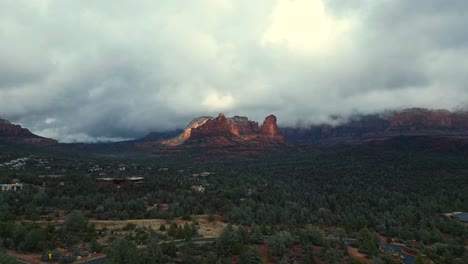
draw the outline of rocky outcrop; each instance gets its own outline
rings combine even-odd
[[[452,117],[452,124],[455,128],[460,129],[464,129],[468,130],[468,112],[456,112],[458,113],[454,113]]]
[[[247,117],[236,116],[228,118],[221,112],[216,118],[208,117],[202,117],[192,120],[183,133],[171,139],[150,143],[140,144],[137,146],[149,147],[158,145],[171,146],[175,147],[185,145],[196,146],[204,148],[214,148],[225,147],[236,148],[240,151],[239,146],[242,146],[243,150],[254,148],[272,147],[281,144],[286,144],[284,138],[280,135],[276,121],[276,117],[272,115],[266,118],[261,128],[257,122],[249,120]]]
[[[0,137],[38,137],[30,132],[28,129],[23,128],[19,125],[15,125],[10,123],[9,121],[2,119],[0,119]]]
[[[390,130],[407,130],[411,131],[424,130],[446,130],[453,131],[468,130],[468,112],[452,112],[445,110],[433,110],[418,108],[412,108],[410,109],[406,109],[395,114],[390,121]]]
[[[261,132],[259,126],[257,122],[251,121],[246,117],[235,116],[227,119],[227,123],[232,133],[238,136],[254,134]]]
[[[347,121],[336,125],[325,124],[306,127],[286,127],[278,128],[277,119],[274,115],[267,116],[261,126],[256,122],[251,121],[246,117],[236,116],[228,118],[221,113],[217,118],[207,117],[202,117],[192,120],[183,133],[169,140],[159,141],[154,144],[177,146],[186,144],[210,148],[223,147],[243,146],[247,149],[268,147],[284,145],[288,143],[297,144],[322,143],[357,142],[372,140],[380,140],[405,135],[456,137],[457,138],[468,138],[468,112],[458,112],[452,113],[446,110],[432,110],[417,108],[413,108],[391,113],[354,116]]]
[[[386,139],[398,136],[432,136],[462,138],[468,138],[468,112],[452,112],[445,110],[432,110],[420,108],[410,108],[392,114],[378,115],[365,115],[352,118],[347,122],[337,125],[314,125],[309,127],[295,128],[281,128],[280,130],[288,142],[297,144],[305,143],[338,142],[355,142],[379,139]]]
[[[27,129],[23,128],[19,125],[11,124],[8,120],[0,119],[0,140],[10,142],[30,144],[35,144],[44,145],[55,144],[59,143],[55,140],[41,137],[32,133]]]
[[[388,129],[390,121],[378,115],[367,115],[365,116],[356,116],[352,118],[347,122],[334,126],[326,124],[320,125],[313,125],[309,127],[298,127],[294,128],[290,127],[280,128],[280,131],[284,136],[288,142],[297,144],[306,143],[312,143],[318,141],[332,139],[359,139],[370,134],[382,134]]]
[[[230,146],[234,145],[255,146],[259,147],[264,146],[270,146],[280,144],[285,144],[285,140],[279,132],[277,124],[277,118],[273,115],[268,116],[263,123],[261,127],[259,127],[257,122],[248,120],[248,118],[236,116],[231,118],[226,118],[223,114],[219,114],[219,116],[215,119],[207,121],[206,123],[192,130],[191,135],[188,141],[200,140],[204,140],[205,143],[208,142],[213,146]]]
[[[271,115],[267,117],[266,117],[261,127],[261,131],[262,135],[273,137],[278,136],[279,134],[277,123],[277,119],[276,116],[272,115]]]
[[[228,124],[227,119],[224,114],[220,113],[217,118],[208,120],[203,124],[197,127],[191,129],[189,137],[186,139],[200,139],[210,137],[220,136],[224,136],[228,137],[237,136],[231,130]]]
[[[197,128],[203,125],[207,122],[214,119],[212,118],[214,117],[204,116],[202,117],[196,118],[191,121],[187,126],[184,131],[182,135],[182,141],[184,141],[191,137],[192,130]]]
[[[406,109],[398,113],[390,119],[390,129],[410,130],[412,131],[420,129],[448,129],[455,128],[453,125],[453,114],[446,110],[432,110],[417,108],[410,109]]]
[[[173,135],[168,140],[167,138],[158,140],[143,140],[147,142],[138,144],[138,146],[143,147],[149,147],[157,145],[160,145],[175,146],[183,144],[185,141],[191,137],[192,129],[196,129],[204,124],[208,121],[213,119],[213,117],[207,116],[202,116],[191,120],[184,130],[182,132],[178,132],[175,136]],[[175,132],[171,132],[169,133],[173,133]],[[152,133],[148,134],[151,135]]]

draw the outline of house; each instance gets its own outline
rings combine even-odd
[[[205,178],[207,177],[212,174],[209,172],[201,172],[203,173],[196,174],[192,174],[192,177],[195,178],[200,178],[198,177]]]
[[[142,184],[144,179],[144,177],[140,177],[135,176],[131,177],[125,178],[125,182],[128,184]]]
[[[65,177],[65,175],[39,175],[38,177],[42,179],[57,179]]]
[[[449,213],[443,214],[446,216],[450,218],[457,219],[462,222],[466,225],[468,225],[468,212],[452,212],[454,213]]]
[[[204,192],[205,190],[205,188],[201,185],[193,185],[189,188],[192,190],[200,192]]]
[[[468,213],[460,212],[454,212],[452,215],[452,217],[457,219],[465,223],[468,223]]]
[[[99,188],[107,184],[111,185],[117,188],[124,187],[122,186],[129,185],[142,184],[144,179],[144,177],[139,177],[133,176],[135,177],[121,178],[112,178],[108,177],[102,178],[97,178],[96,181],[96,188]]]
[[[19,183],[16,183],[12,184],[0,184],[0,188],[2,192],[7,191],[15,191],[15,192],[23,189],[24,185]]]

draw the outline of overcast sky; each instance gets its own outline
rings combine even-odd
[[[466,107],[468,100],[468,1],[464,0],[172,0],[119,0],[0,0],[0,116],[22,125],[41,135],[56,138],[63,142],[104,140],[139,137],[150,131],[160,131],[184,127],[192,118],[203,115],[243,115],[260,122],[269,114],[276,114],[280,124],[293,125],[299,122],[324,122],[331,115],[348,115],[356,113],[370,113],[409,107],[445,108],[451,110]]]

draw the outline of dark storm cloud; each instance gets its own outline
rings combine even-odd
[[[350,115],[356,113],[369,113],[414,106],[453,109],[464,107],[468,99],[468,36],[464,26],[468,24],[468,1],[404,0],[383,1],[367,0],[278,0],[240,1],[218,0],[178,1],[120,1],[118,5],[113,1],[5,0],[0,5],[0,116],[22,124],[39,134],[56,138],[64,142],[77,141],[114,140],[141,136],[150,131],[181,128],[193,117],[223,112],[229,115],[244,115],[260,122],[269,113],[275,113],[282,124],[321,122],[329,120],[331,115]]]

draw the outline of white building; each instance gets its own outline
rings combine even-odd
[[[18,191],[23,189],[24,185],[19,183],[14,183],[16,184],[0,184],[0,188],[2,192],[7,191]]]

